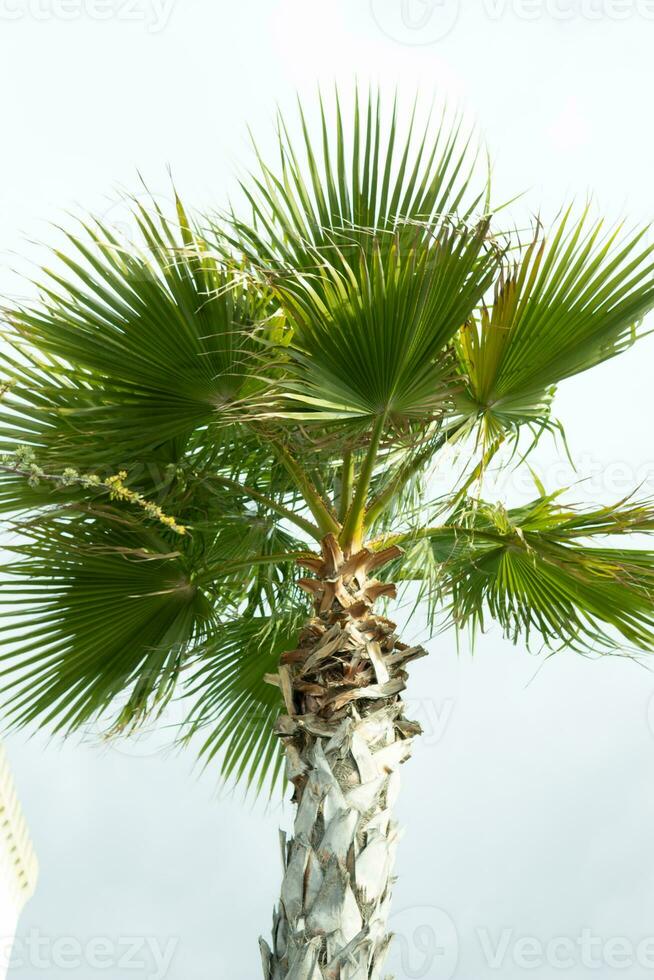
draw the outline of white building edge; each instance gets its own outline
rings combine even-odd
[[[4,749],[0,743],[0,980],[5,978],[9,956],[20,914],[25,904],[34,892],[38,876],[38,863],[16,792]]]

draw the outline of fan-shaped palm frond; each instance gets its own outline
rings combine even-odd
[[[482,180],[472,190],[476,157],[471,137],[464,135],[461,117],[450,118],[444,110],[433,124],[431,111],[420,124],[417,102],[407,114],[408,124],[401,134],[397,100],[386,114],[379,93],[362,97],[355,91],[352,113],[346,116],[338,91],[334,99],[333,123],[321,98],[316,133],[303,106],[299,106],[300,135],[297,143],[282,115],[278,120],[279,168],[271,167],[257,151],[259,170],[241,185],[252,210],[253,220],[247,223],[232,213],[231,220],[237,245],[264,267],[309,272],[316,269],[316,256],[338,270],[343,260],[355,265],[360,251],[370,259],[374,250],[391,251],[396,235],[414,240],[417,226],[431,227],[449,216],[465,221],[481,205],[487,190]]]
[[[65,464],[124,466],[153,454],[168,461],[178,457],[193,429],[229,419],[230,411],[238,413],[254,386],[252,361],[259,351],[252,326],[265,315],[266,297],[250,284],[246,289],[238,270],[230,270],[183,224],[178,228],[153,205],[153,213],[137,201],[132,208],[142,239],[142,250],[126,247],[102,222],[84,226],[80,235],[66,235],[72,253],[57,252],[54,257],[64,269],[51,271],[40,286],[41,302],[9,311],[13,332],[4,337],[16,351],[5,355],[5,377],[9,384],[0,416],[2,447],[17,441],[31,444]]]
[[[587,208],[576,222],[570,208],[556,225],[549,240],[540,230],[521,258],[498,280],[491,310],[484,308],[461,329],[459,348],[467,391],[458,399],[462,412],[482,416],[491,437],[525,422],[544,422],[548,417],[554,384],[618,354],[633,343],[640,320],[654,305],[654,246],[644,244],[645,230],[621,237],[620,228],[605,233],[603,222],[590,220]]]
[[[474,228],[433,227],[431,240],[403,246],[399,242],[386,256],[376,248],[369,260],[361,252],[356,269],[343,262],[341,271],[327,265],[316,275],[285,282],[276,290],[293,327],[288,352],[290,377],[285,384],[285,395],[299,404],[293,416],[307,421],[361,418],[370,422],[381,415],[401,425],[416,417],[426,421],[444,412],[450,395],[452,364],[446,353],[448,341],[473,310],[492,281],[497,265],[497,253],[486,245],[487,221]]]

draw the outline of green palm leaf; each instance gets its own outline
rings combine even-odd
[[[371,421],[382,414],[400,424],[416,418],[425,421],[444,411],[451,398],[452,362],[445,349],[452,336],[471,313],[492,281],[497,267],[497,252],[486,245],[487,221],[472,228],[441,225],[432,228],[429,241],[422,238],[423,228],[411,246],[397,237],[388,253],[376,247],[368,259],[362,251],[354,268],[343,258],[340,270],[325,264],[320,273],[283,282],[276,290],[293,328],[287,348],[290,376],[285,389],[286,397],[299,405],[290,415],[307,421],[358,418]]]
[[[274,733],[274,724],[284,707],[279,689],[266,681],[266,675],[276,673],[281,653],[296,646],[296,636],[307,615],[306,606],[298,600],[297,606],[271,615],[228,620],[213,628],[199,651],[196,665],[190,672],[186,696],[192,705],[183,729],[186,738],[202,735],[200,755],[208,765],[215,758],[219,758],[223,780],[243,783],[259,792],[268,780],[270,793],[280,777],[283,758],[278,738]]]
[[[333,120],[321,98],[315,133],[304,107],[299,106],[300,132],[297,144],[282,116],[278,120],[279,167],[270,167],[257,151],[259,171],[241,185],[252,210],[253,220],[248,223],[231,214],[236,244],[268,267],[307,271],[315,269],[317,253],[336,269],[362,250],[369,258],[375,247],[390,250],[394,233],[415,238],[414,222],[428,227],[450,215],[466,220],[481,203],[487,189],[482,182],[477,191],[472,190],[476,158],[470,136],[464,136],[461,118],[449,121],[445,110],[433,125],[431,112],[421,125],[417,103],[409,113],[405,135],[399,132],[397,99],[387,114],[378,93],[363,97],[356,90],[349,113],[345,112],[340,94],[335,93]]]
[[[183,659],[191,646],[201,641],[214,614],[206,596],[193,582],[188,557],[157,534],[114,515],[104,520],[72,513],[23,526],[20,543],[6,547],[11,557],[4,569],[5,579],[2,589],[2,638],[5,651],[0,660],[7,719],[22,726],[34,721],[64,731],[75,729],[107,710],[117,698],[128,697],[117,721],[120,726],[137,722],[147,711],[164,703],[172,694]]]
[[[115,719],[118,728],[136,726],[150,712],[159,710],[173,694],[181,671],[216,624],[218,615],[231,616],[244,609],[255,613],[278,601],[277,596],[292,594],[299,571],[292,559],[284,562],[283,554],[301,549],[301,543],[276,523],[275,516],[254,510],[240,496],[215,494],[213,487],[183,487],[172,485],[163,501],[166,507],[176,506],[196,521],[190,532],[181,537],[161,526],[145,524],[128,511],[103,503],[67,505],[17,525],[18,542],[7,546],[9,557],[3,570],[1,635],[5,652],[0,658],[7,718],[17,725],[35,723],[67,732],[111,711],[122,699],[127,699]]]
[[[253,287],[245,288],[238,270],[229,270],[183,222],[178,228],[157,209],[152,215],[142,204],[134,203],[134,215],[142,237],[142,250],[127,247],[100,223],[83,227],[84,234],[66,236],[72,253],[55,253],[63,272],[50,271],[41,288],[41,302],[9,311],[12,332],[7,337],[16,351],[6,356],[4,373],[9,384],[0,415],[3,448],[25,441],[68,463],[123,466],[152,453],[175,458],[196,428],[238,417],[253,386],[252,360],[259,354],[252,327],[264,314],[267,299]],[[180,206],[180,221],[188,220]]]
[[[459,627],[483,628],[488,615],[499,623],[508,637],[558,648],[565,645],[581,651],[619,650],[620,636],[634,647],[650,651],[654,645],[654,551],[615,547],[611,537],[654,531],[654,506],[651,501],[636,505],[629,502],[587,511],[561,506],[556,495],[542,496],[524,506],[507,511],[500,505],[490,505],[477,501],[465,502],[445,526],[420,532],[416,552],[404,573],[407,577],[428,567],[421,556],[422,542],[428,543],[435,571],[428,586],[436,588],[443,599],[449,597],[451,617]],[[609,537],[606,547],[588,543],[598,535]]]
[[[518,261],[497,282],[492,309],[483,309],[479,318],[472,318],[461,331],[459,348],[467,390],[458,400],[462,411],[483,417],[492,435],[525,422],[547,420],[553,386],[622,352],[635,341],[639,321],[654,305],[654,247],[643,244],[646,230],[622,236],[619,228],[606,233],[602,221],[591,221],[587,208],[576,222],[569,208],[555,227],[549,240],[540,232]]]

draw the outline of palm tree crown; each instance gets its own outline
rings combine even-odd
[[[2,668],[5,714],[14,725],[38,723],[67,733],[102,715],[111,731],[129,731],[180,692],[189,708],[181,738],[201,730],[204,757],[220,756],[223,775],[259,788],[277,783],[282,758],[272,729],[283,705],[280,689],[268,682],[311,610],[321,542],[336,542],[345,558],[381,553],[375,596],[394,596],[391,580],[416,587],[432,626],[480,627],[493,618],[514,641],[595,651],[650,650],[654,642],[654,551],[630,548],[613,538],[654,530],[653,504],[629,499],[594,510],[574,508],[540,486],[532,503],[512,509],[485,502],[475,493],[484,469],[501,446],[557,428],[552,406],[556,384],[620,353],[637,339],[642,318],[654,304],[654,252],[641,231],[624,233],[569,207],[546,233],[538,221],[529,234],[509,235],[501,226],[460,121],[411,117],[401,138],[395,107],[386,115],[378,97],[357,95],[348,114],[337,97],[331,114],[321,103],[317,131],[301,109],[299,142],[279,119],[277,163],[258,162],[241,186],[244,205],[216,219],[191,219],[179,200],[174,218],[153,203],[132,202],[142,246],[127,246],[101,221],[84,222],[39,282],[39,299],[6,310],[0,412],[0,508],[16,533],[6,543]],[[447,495],[432,498],[430,476],[445,446],[459,444],[468,466]]]

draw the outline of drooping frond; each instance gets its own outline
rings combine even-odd
[[[173,695],[182,667],[220,616],[233,616],[244,609],[255,615],[294,591],[294,581],[299,573],[292,558],[303,546],[267,512],[238,497],[224,498],[196,486],[188,497],[188,487],[172,486],[164,503],[196,521],[183,536],[159,521],[148,522],[116,503],[71,504],[23,522],[15,527],[16,542],[5,547],[10,557],[4,567],[0,604],[2,608],[2,670],[6,716],[16,724],[37,722],[55,730],[71,730],[102,714],[113,712],[119,727],[136,724]],[[115,708],[122,696],[126,702],[117,714]]]
[[[568,647],[587,652],[620,649],[620,637],[630,647],[651,651],[654,646],[654,551],[615,546],[612,537],[636,533],[651,533],[654,529],[654,503],[623,503],[590,511],[564,507],[555,496],[542,496],[527,505],[507,511],[502,506],[467,500],[444,526],[419,532],[401,575],[416,579],[429,572],[427,582],[449,606],[451,617],[458,627],[483,628],[488,618],[497,620],[507,637],[534,645],[545,644],[552,648]],[[609,538],[602,546],[588,540],[601,535]],[[429,561],[425,561],[424,548],[429,547]]]
[[[284,707],[279,689],[266,681],[265,676],[276,672],[281,652],[295,648],[297,634],[307,615],[306,605],[298,601],[295,607],[291,606],[266,616],[242,617],[222,622],[212,629],[200,649],[186,685],[190,709],[182,733],[187,739],[197,734],[202,738],[201,756],[208,765],[215,757],[219,759],[224,780],[235,784],[242,781],[256,792],[261,791],[267,781],[271,792],[281,774],[282,755],[278,738],[274,733],[274,724]]]
[[[193,583],[188,556],[156,533],[114,515],[100,521],[81,512],[48,518],[21,528],[19,542],[6,547],[10,557],[4,568],[1,598],[3,652],[0,661],[4,709],[10,722],[22,725],[34,722],[63,731],[73,730],[106,711],[114,702],[126,699],[116,721],[128,726],[154,706],[163,704],[171,696],[184,658],[191,646],[202,639],[214,613],[206,595]]]

